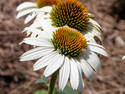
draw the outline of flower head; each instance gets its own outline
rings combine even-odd
[[[63,90],[69,79],[70,81],[70,83],[73,89],[77,89],[81,90],[84,86],[82,75],[82,71],[84,73],[86,77],[91,78],[92,78],[93,75],[95,71],[98,71],[101,65],[101,63],[98,56],[97,57],[96,53],[106,56],[107,56],[107,52],[106,54],[105,49],[103,46],[93,43],[89,42],[88,41],[81,33],[74,29],[66,27],[60,27],[62,28],[58,28],[54,33],[45,32],[41,32],[40,37],[35,38],[29,37],[31,38],[25,38],[23,41],[23,43],[29,44],[37,47],[23,54],[20,58],[21,61],[25,61],[39,59],[34,65],[33,67],[35,71],[40,69],[44,67],[46,67],[45,72],[44,70],[44,75],[47,77],[51,75],[57,71],[58,69],[59,71],[59,88]]]
[[[61,2],[60,2],[54,6],[50,14],[52,20],[52,24],[58,27],[64,26],[67,25],[72,28],[74,28],[80,31],[84,31],[85,29],[88,25],[89,18],[88,13],[86,9],[82,3],[78,1],[74,0],[66,0]]]

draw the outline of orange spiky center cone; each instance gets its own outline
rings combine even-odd
[[[74,29],[67,27],[63,27],[59,28],[53,35],[53,37],[52,41],[56,50],[59,50],[61,54],[72,57],[77,57],[81,52],[82,54],[82,51],[86,49],[87,45],[87,42],[85,38],[80,32],[75,29]]]
[[[61,2],[60,2],[55,5],[52,10],[50,14],[52,21],[53,25],[59,27],[67,25],[72,28],[74,28],[80,31],[84,31],[88,25],[89,18],[88,13],[84,5],[80,2],[76,0],[66,0]]]

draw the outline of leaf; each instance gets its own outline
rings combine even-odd
[[[58,88],[57,93],[58,94],[79,94],[77,91],[72,89],[72,88],[67,85],[63,91],[59,90]]]
[[[48,81],[46,77],[42,77],[44,78],[41,78],[36,81],[32,83],[31,82],[31,87],[32,85],[41,84],[48,84]]]
[[[47,94],[47,91],[43,90],[38,90],[33,93],[34,94]]]

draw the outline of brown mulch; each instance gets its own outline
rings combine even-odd
[[[125,14],[124,12],[125,8],[123,7],[118,7],[122,5],[118,3],[114,0],[84,0],[84,5],[87,7],[88,11],[96,15],[95,20],[96,20],[101,24],[103,33],[104,35],[104,44],[103,44],[109,54],[108,58],[101,56],[102,66],[101,70],[97,73],[96,74],[95,78],[91,81],[85,81],[86,85],[85,90],[84,88],[83,94],[125,94],[125,61],[121,61],[122,56],[125,55]],[[35,86],[30,86],[31,83],[41,77],[42,73],[42,70],[37,72],[33,72],[32,68],[33,62],[29,62],[23,63],[19,61],[19,56],[24,52],[30,49],[32,47],[25,45],[21,46],[17,44],[24,38],[24,34],[21,33],[25,25],[23,23],[23,18],[17,20],[15,17],[16,15],[16,8],[21,2],[28,1],[34,1],[32,0],[0,0],[0,66],[0,94],[23,94],[21,93],[29,94],[33,94],[34,91],[44,87],[39,85]],[[121,1],[123,5],[124,0],[120,0],[117,2]]]

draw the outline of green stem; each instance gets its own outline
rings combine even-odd
[[[56,71],[52,76],[50,82],[48,90],[48,94],[54,94],[53,91],[54,93],[54,88],[57,76],[58,76],[58,71]]]

